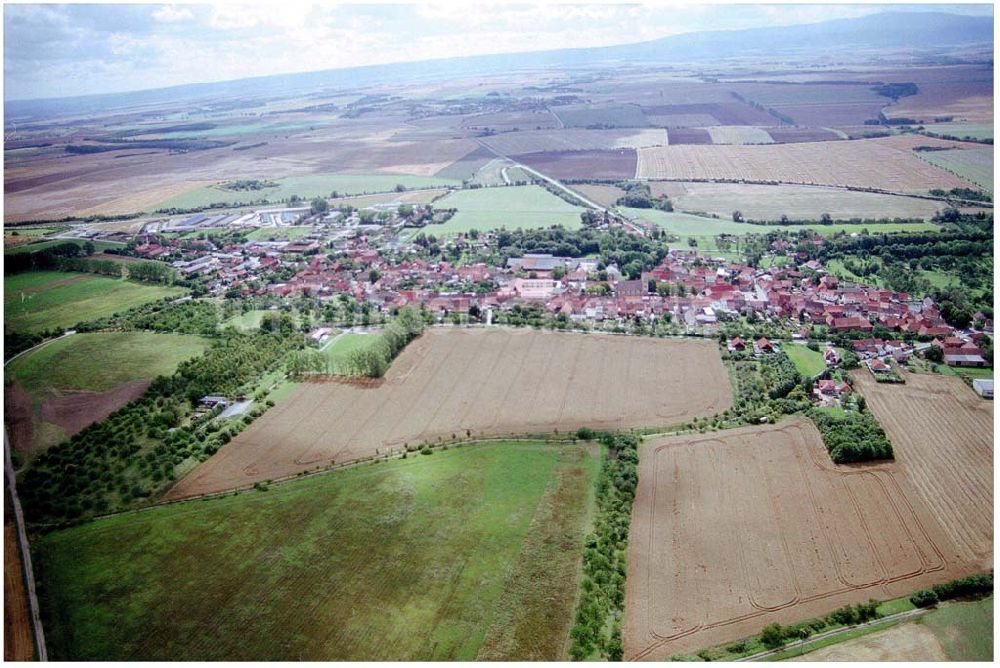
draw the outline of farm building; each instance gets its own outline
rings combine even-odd
[[[754,342],[754,349],[756,354],[767,353],[772,353],[777,350],[777,346],[776,346],[766,338],[763,337]]]
[[[199,401],[199,405],[205,408],[211,409],[220,406],[224,407],[229,405],[229,401],[227,397],[216,395],[209,395],[202,397]]]
[[[973,389],[982,397],[992,399],[993,397],[993,379],[975,379],[973,382]]]
[[[332,332],[332,329],[327,327],[323,327],[317,329],[310,334],[310,340],[314,343],[322,343],[327,340]]]
[[[945,363],[949,366],[972,367],[983,367],[987,366],[987,362],[981,355],[975,354],[951,353],[946,353],[944,356]]]
[[[891,373],[891,368],[884,362],[880,359],[876,358],[867,362],[867,366],[872,373],[880,375]]]

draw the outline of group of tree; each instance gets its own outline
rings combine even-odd
[[[411,307],[402,307],[396,317],[386,325],[373,344],[355,349],[348,354],[346,364],[349,374],[377,378],[385,374],[392,361],[407,344],[423,332],[426,324],[424,316],[417,310]]]
[[[575,661],[590,658],[620,662],[623,656],[622,625],[630,518],[638,477],[638,439],[630,434],[601,434],[600,439],[607,451],[598,480],[596,494],[596,513],[593,532],[585,538],[581,595],[571,633],[570,655]],[[579,438],[592,438],[594,433],[582,428],[576,433]]]
[[[170,298],[163,298],[133,308],[121,313],[83,323],[77,326],[78,331],[99,331],[103,330],[124,331],[147,330],[151,331],[190,334],[212,337],[219,335],[219,324],[226,318],[236,314],[236,305],[231,302],[221,304],[208,300],[193,300],[176,301]]]
[[[666,211],[673,211],[673,205],[667,196],[653,197],[648,183],[635,181],[630,181],[619,185],[626,191],[616,202],[617,205],[634,208],[642,208],[647,209],[654,208]]]
[[[889,459],[894,458],[892,446],[881,426],[871,413],[861,404],[859,411],[846,411],[836,414],[817,408],[812,409],[807,413],[821,433],[824,443],[833,461],[838,464]]]
[[[881,615],[878,610],[879,605],[877,601],[872,599],[865,603],[844,606],[826,616],[787,626],[783,626],[776,622],[764,627],[760,634],[760,640],[763,645],[771,649],[775,649],[795,640],[804,640],[830,627],[846,626],[859,624],[878,619]]]
[[[993,592],[993,572],[982,574],[974,574],[950,581],[946,583],[935,585],[929,589],[924,589],[916,592],[910,598],[911,603],[918,607],[928,607],[942,601],[963,597],[982,596]]]

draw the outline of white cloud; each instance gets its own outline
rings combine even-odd
[[[162,23],[172,23],[194,19],[194,16],[190,9],[182,7],[180,8],[174,5],[165,5],[154,11],[152,15],[155,20]]]

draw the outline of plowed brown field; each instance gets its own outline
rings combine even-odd
[[[720,433],[660,439],[644,446],[640,454],[640,474],[631,527],[626,603],[625,658],[655,660],[752,635],[771,622],[791,623],[827,613],[843,604],[905,595],[924,586],[983,569],[983,562],[963,558],[933,505],[925,504],[908,466],[920,444],[895,440],[898,462],[863,466],[833,466],[814,425],[804,418],[766,427],[750,427]],[[954,511],[967,507],[961,490],[940,487],[933,493],[958,504]],[[952,457],[945,468],[972,469],[978,464]],[[977,503],[992,507],[991,489]],[[993,541],[991,531],[980,540]]]
[[[430,330],[401,353],[384,380],[371,386],[333,382],[304,384],[287,400],[278,405],[180,482],[167,495],[168,499],[190,497],[368,457],[410,444],[470,433],[474,437],[573,430],[583,426],[606,429],[673,424],[724,410],[731,405],[731,388],[715,345],[709,342],[498,329]]]

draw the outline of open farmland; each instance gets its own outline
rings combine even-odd
[[[563,151],[534,153],[511,156],[515,160],[552,178],[559,179],[632,179],[636,173],[636,151],[632,149],[577,151],[569,152]]]
[[[551,110],[565,127],[579,127],[586,128],[594,126],[630,128],[635,127],[649,127],[651,124],[640,107],[633,104],[609,104],[604,106],[593,104],[589,105],[573,105],[561,106]]]
[[[777,120],[766,112],[737,101],[657,105],[644,107],[645,114],[653,124],[668,127],[679,125],[692,125],[699,126],[722,125],[747,126],[752,125],[773,125]]]
[[[246,234],[246,238],[251,241],[289,241],[298,240],[303,238],[314,232],[314,227],[310,226],[285,226],[281,227],[261,227],[253,230]]]
[[[969,148],[941,151],[924,151],[916,153],[920,158],[935,166],[939,167],[964,180],[977,185],[989,191],[993,192],[994,172],[993,147],[987,148]]]
[[[461,126],[471,128],[489,128],[499,130],[509,130],[516,129],[521,130],[555,128],[559,127],[559,122],[548,110],[542,111],[528,111],[506,112],[475,114],[463,119]]]
[[[384,660],[564,660],[579,580],[582,543],[590,513],[599,458],[586,446],[523,442],[474,445],[295,481],[268,490],[120,516],[45,535],[35,545],[35,563],[40,576],[42,610],[50,656],[57,660]]]
[[[812,142],[838,140],[843,137],[834,131],[826,128],[806,127],[798,126],[767,127],[767,132],[772,138],[774,142],[781,143]]]
[[[761,146],[727,146],[673,145],[665,147],[639,149],[637,177],[647,179],[673,179],[677,180],[712,179],[762,181],[875,188],[897,192],[923,192],[936,188],[968,187],[969,182],[925,162],[912,153],[911,148],[918,145],[954,146],[954,143],[918,136],[902,135],[885,138],[844,141],[780,144]]]
[[[761,144],[770,144],[775,142],[765,129],[751,126],[714,126],[706,128],[712,140],[712,144],[734,145]]]
[[[380,174],[317,174],[304,177],[291,177],[274,180],[279,185],[258,190],[240,191],[228,190],[219,184],[199,187],[161,202],[151,208],[158,209],[177,208],[184,209],[202,207],[218,202],[235,203],[248,203],[263,199],[274,201],[285,200],[294,195],[307,199],[319,196],[327,197],[336,192],[341,195],[354,195],[394,191],[398,184],[406,188],[428,188],[462,184],[460,179],[435,176],[431,177],[400,174],[396,175]]]
[[[544,152],[595,150],[607,150],[662,146],[667,145],[667,132],[659,128],[637,128],[600,130],[592,129],[568,129],[506,133],[484,138],[480,140],[501,154],[510,155]]]
[[[4,283],[4,304],[5,330],[33,332],[56,328],[69,327],[81,322],[104,317],[160,298],[185,294],[186,290],[181,288],[148,285],[96,275],[65,272],[42,271],[23,273],[6,277]]]
[[[350,370],[346,366],[352,352],[358,350],[370,347],[379,341],[379,337],[367,334],[345,333],[337,338],[334,342],[327,345],[322,351],[326,359],[329,374],[348,375]]]
[[[603,206],[608,207],[614,206],[619,199],[625,195],[625,190],[616,186],[592,184],[574,184],[573,189],[591,200]]]
[[[222,490],[385,453],[389,449],[460,436],[477,437],[574,430],[581,426],[604,429],[674,424],[727,409],[731,402],[729,382],[714,343],[502,329],[448,329],[430,331],[407,347],[382,381],[366,385],[338,382],[304,384],[171,489],[166,498],[176,499]]]
[[[779,220],[783,214],[794,220],[819,220],[823,212],[835,219],[868,218],[922,218],[926,220],[945,207],[943,202],[919,198],[860,192],[828,187],[793,185],[777,185],[687,182],[673,184],[676,189],[671,196],[676,209],[709,213],[729,218],[733,211],[740,210],[746,220]]]
[[[949,661],[993,661],[993,609],[994,597],[990,596],[982,600],[969,602],[950,602],[927,613],[915,621],[903,623],[881,631],[828,646],[791,659],[795,661],[827,662],[862,661],[932,662]]]
[[[457,209],[455,215],[443,224],[429,225],[422,229],[425,233],[438,235],[463,233],[472,229],[487,230],[502,228],[514,229],[546,228],[556,224],[572,229],[581,227],[580,214],[582,207],[574,206],[537,185],[496,187],[456,191],[434,203],[436,209]]]
[[[929,495],[921,492],[921,481],[906,462],[919,455],[907,443],[894,440],[898,461],[864,466],[834,466],[813,423],[801,417],[774,425],[655,440],[641,448],[639,481],[631,523],[626,604],[625,659],[656,659],[750,636],[772,622],[788,624],[828,613],[844,604],[904,596],[916,589],[988,568],[992,560],[992,528],[979,527],[975,540],[984,553],[957,551],[948,526],[962,511],[980,516],[991,513],[992,491],[989,487],[973,499],[961,487],[938,485]],[[963,476],[991,475],[991,462],[966,460],[928,443],[942,454],[938,461],[924,469],[928,476],[961,469]],[[974,426],[951,417],[948,429],[966,430]],[[930,497],[951,506],[945,514],[939,505],[924,503]]]
[[[668,130],[669,145],[692,144],[713,144],[712,137],[707,130],[700,128],[688,128],[672,128]]]
[[[936,515],[954,547],[946,557],[953,562],[975,564],[984,571],[992,566],[993,557],[993,404],[980,398],[957,377],[903,373],[906,384],[893,386],[876,383],[868,371],[852,372],[856,387],[865,397],[870,408],[885,430],[896,451],[897,465],[912,482],[920,498]]]
[[[35,653],[31,620],[20,552],[17,541],[17,533],[9,491],[5,484],[4,521],[4,660],[22,662],[34,660]]]
[[[992,123],[981,123],[977,124],[965,123],[934,123],[924,125],[925,130],[932,133],[940,135],[947,135],[962,138],[968,137],[981,140],[986,139],[993,139],[994,135],[994,127]]]
[[[733,222],[728,215],[715,218],[678,212],[668,212],[652,209],[641,209],[622,207],[621,211],[632,218],[651,222],[674,234],[685,236],[714,236],[720,234],[742,235],[749,234],[760,234],[778,230],[793,232],[799,230],[810,230],[825,235],[831,235],[841,231],[850,233],[865,230],[872,234],[883,232],[915,231],[934,231],[940,228],[930,223],[912,223],[832,224],[828,225],[816,224],[785,225],[781,226]]]
[[[57,443],[95,421],[100,420],[142,394],[156,375],[171,375],[179,363],[202,353],[209,342],[197,336],[140,332],[79,333],[54,341],[12,362],[7,369],[5,393],[5,420],[12,443],[19,452],[32,454]]]
[[[407,204],[428,204],[448,193],[448,189],[422,189],[403,192],[390,192],[377,194],[338,198],[330,200],[331,209],[341,206],[351,206],[357,208],[364,208],[371,207],[377,204],[388,204],[392,203]]]

